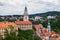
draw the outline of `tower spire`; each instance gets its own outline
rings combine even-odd
[[[29,17],[28,18],[28,13],[27,6],[25,6],[24,13],[24,21],[28,21]]]
[[[29,14],[28,13],[27,6],[25,6],[24,14],[25,16]]]

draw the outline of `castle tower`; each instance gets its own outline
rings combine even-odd
[[[27,8],[25,5],[24,16],[23,21],[28,21],[29,20]]]

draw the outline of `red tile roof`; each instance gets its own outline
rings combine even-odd
[[[46,28],[44,28],[42,29],[44,33],[48,33],[48,29]]]
[[[9,26],[17,27],[17,25],[13,22],[0,22],[0,28],[9,28]]]
[[[48,32],[48,29],[46,28],[44,28],[42,24],[37,24],[39,25],[35,25],[37,35],[39,36],[40,34],[40,28],[43,27],[43,29],[42,28],[43,33],[42,37],[45,37],[49,35],[53,35],[56,34],[54,31]]]
[[[35,25],[36,30],[40,30],[41,26],[42,27],[44,26],[41,24],[37,24],[39,25]]]
[[[52,31],[48,34],[52,35],[57,33],[53,31]]]
[[[33,24],[29,21],[18,21],[15,23],[19,25],[23,24],[21,25],[27,25],[25,24],[29,25],[27,24]]]

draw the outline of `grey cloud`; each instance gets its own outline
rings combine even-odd
[[[4,6],[4,3],[0,2],[0,6]]]
[[[10,14],[23,14],[24,10],[24,6],[25,6],[24,2],[26,2],[28,3],[26,3],[27,5],[27,6],[29,14],[34,14],[40,12],[40,13],[50,11],[60,11],[60,5],[55,5],[54,3],[46,2],[39,0],[27,0],[23,2],[23,0],[21,4],[19,3],[21,2],[17,2],[16,5],[12,5],[7,2],[8,3],[2,3],[3,5],[1,6],[6,6],[1,8],[0,6],[1,9],[0,10],[2,10],[1,13],[4,14],[8,14],[12,13]],[[4,11],[4,9],[5,9],[5,10]],[[9,12],[10,12],[10,13],[9,13]]]

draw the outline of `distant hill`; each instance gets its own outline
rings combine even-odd
[[[38,13],[30,15],[31,16],[47,16],[51,15],[52,16],[56,15],[60,15],[60,12],[56,11],[48,11],[50,12],[42,13]]]
[[[58,11],[50,11],[48,12],[42,13],[38,13],[29,15],[30,17],[35,16],[45,16],[52,15],[52,16],[56,15],[60,15],[60,12]],[[19,16],[17,17],[22,16],[24,15],[22,15],[4,15],[7,16],[15,16],[13,17]],[[0,16],[1,16],[1,15],[0,14]]]

